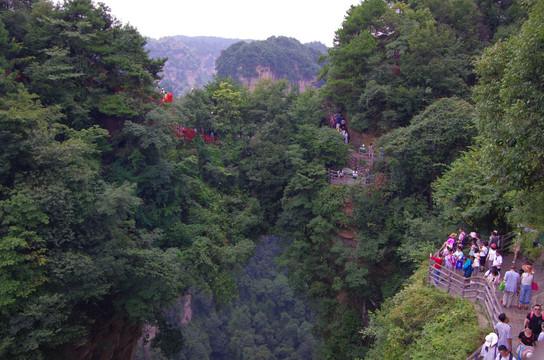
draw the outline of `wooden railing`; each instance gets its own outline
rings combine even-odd
[[[352,171],[351,173],[346,172],[342,177],[338,175],[338,171],[330,169],[328,171],[328,182],[331,183],[335,181],[337,182],[340,181],[346,184],[357,183],[370,184],[374,183],[376,178],[376,174],[372,174],[370,175],[366,172],[359,172],[357,178],[358,179],[353,179]]]
[[[438,275],[434,272],[435,268],[435,262],[430,260],[428,272],[428,285],[434,286],[447,292],[454,296],[456,295],[481,304],[486,313],[489,324],[492,327],[498,320],[498,316],[502,311],[495,290],[495,285],[491,284],[484,278],[483,273],[468,279],[469,283],[466,282],[467,279],[462,276],[462,272],[454,270],[442,265]],[[508,252],[514,237],[510,234],[501,237],[499,247],[501,253]],[[479,355],[481,350],[480,346],[467,360],[472,360],[479,359]]]

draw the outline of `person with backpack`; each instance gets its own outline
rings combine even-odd
[[[504,345],[500,345],[498,348],[498,350],[499,354],[497,355],[496,360],[512,360],[514,359],[512,354]]]
[[[482,357],[482,360],[495,360],[498,353],[497,346],[498,338],[496,334],[492,332],[492,333],[488,334],[485,339],[485,343],[482,346],[480,353],[480,357]]]
[[[542,312],[541,305],[537,304],[535,304],[533,308],[533,312],[529,313],[526,318],[524,322],[524,327],[529,327],[532,329],[533,333],[538,340],[540,334],[542,331],[543,320],[543,316]]]
[[[466,256],[464,255],[463,250],[461,246],[459,246],[458,245],[457,250],[454,254],[455,258],[455,269],[458,270],[458,274],[459,273],[463,270],[463,266],[465,259],[466,261]]]

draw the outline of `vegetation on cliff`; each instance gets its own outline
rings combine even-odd
[[[476,83],[472,60],[484,46],[513,31],[524,19],[525,11],[517,1],[500,2],[463,0],[449,1],[432,1],[418,0],[402,2],[379,0],[368,0],[350,9],[342,27],[336,32],[335,44],[329,51],[320,76],[327,80],[322,93],[332,102],[347,110],[350,114],[350,127],[357,131],[380,131],[408,125],[413,117],[437,99],[454,96],[469,100],[472,88]]]
[[[326,359],[372,358],[379,352],[394,358],[409,352],[428,359],[442,353],[444,344],[429,334],[461,327],[472,315],[466,304],[414,285],[395,295],[429,252],[455,227],[466,225],[482,234],[496,227],[506,232],[520,223],[542,232],[542,116],[541,61],[543,10],[542,2],[445,0],[396,2],[369,0],[351,8],[333,46],[324,60],[324,90],[300,93],[287,82],[296,61],[299,74],[315,71],[318,53],[286,37],[233,45],[217,65],[250,77],[258,64],[273,67],[287,79],[261,81],[251,93],[232,79],[216,78],[201,89],[194,89],[172,104],[161,104],[157,84],[165,59],[150,60],[142,37],[132,27],[120,25],[103,5],[95,5],[89,0],[74,0],[56,5],[47,1],[10,1],[0,4],[0,151],[0,357],[18,359],[74,358],[81,354],[121,356],[112,340],[103,347],[91,345],[115,318],[137,331],[145,321],[161,327],[154,341],[166,358],[209,357],[287,359],[294,353]],[[326,126],[325,99],[341,107],[351,129],[386,131],[377,144],[388,157],[375,165],[381,176],[374,185],[332,186],[327,183],[327,169],[344,165],[348,148],[339,133]],[[276,261],[287,273],[271,271],[274,281],[253,282],[241,268],[254,253],[256,239],[262,234],[278,234],[283,251]],[[199,319],[181,332],[166,309],[190,290],[200,293],[196,309]],[[414,299],[428,308],[447,300],[457,320],[445,318],[441,309],[423,314],[414,310]],[[284,294],[259,313],[253,291],[265,293],[268,302],[271,288]],[[215,135],[211,142],[178,136],[182,128],[196,129],[199,134]],[[233,336],[227,340],[212,331],[201,347],[195,346],[216,323]],[[469,60],[488,45],[515,32],[530,13],[519,33],[486,49],[475,65]],[[222,313],[210,311],[232,300],[239,290],[240,300]],[[525,234],[524,252],[535,252],[532,235]],[[423,330],[421,341],[405,335],[413,326]],[[467,352],[479,334],[468,328]],[[314,312],[304,311],[299,298],[309,300]],[[311,337],[307,323],[316,322],[313,332],[322,342]],[[235,59],[245,53],[243,66]],[[350,240],[338,235],[349,231]]]
[[[427,287],[428,265],[426,262],[410,279],[405,287],[395,295],[382,304],[381,309],[372,314],[368,327],[362,331],[362,336],[371,338],[373,343],[372,349],[367,354],[366,359],[377,359],[392,360],[401,358],[412,359],[445,359],[454,360],[468,358],[481,343],[488,330],[479,327],[476,311],[469,299],[453,298],[450,294]]]
[[[296,84],[302,80],[311,80],[315,79],[319,70],[319,66],[317,62],[318,57],[324,53],[324,49],[319,47],[314,44],[302,44],[296,39],[281,36],[277,37],[273,36],[263,41],[254,41],[250,42],[240,41],[228,47],[216,61],[217,76],[222,77],[230,77],[236,80],[255,78],[259,76],[257,69],[259,67],[267,68],[279,79],[286,79],[289,83]]]

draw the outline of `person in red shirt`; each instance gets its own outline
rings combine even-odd
[[[431,252],[430,257],[430,259],[435,261],[434,269],[435,279],[435,285],[438,285],[438,283],[440,276],[441,269],[443,262],[443,258],[440,252],[438,252],[436,257],[433,256]]]

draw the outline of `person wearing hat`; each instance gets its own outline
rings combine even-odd
[[[521,276],[520,294],[519,301],[517,308],[520,309],[523,304],[525,310],[527,310],[530,303],[532,289],[532,285],[534,277],[534,268],[530,264],[522,265],[523,273]]]
[[[497,347],[498,338],[496,334],[493,332],[489,334],[485,337],[485,342],[482,347],[480,353],[480,357],[482,357],[482,360],[495,360],[498,352]]]
[[[499,322],[495,325],[494,329],[498,336],[498,343],[499,347],[504,345],[508,351],[512,351],[512,330],[511,325],[508,325],[509,319],[504,312],[498,315]]]
[[[531,346],[524,346],[518,353],[518,360],[527,360],[532,359],[534,354],[535,354],[535,348]]]
[[[447,240],[444,243],[440,249],[440,251],[444,249],[449,247],[453,248],[453,247],[455,243],[455,239],[457,235],[456,233],[451,233]]]

